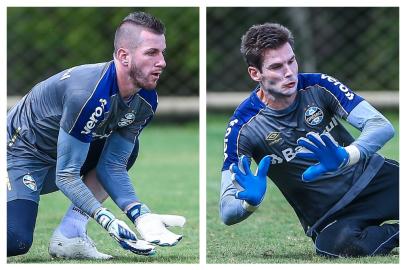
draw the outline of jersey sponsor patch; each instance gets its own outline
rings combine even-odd
[[[272,164],[280,164],[284,162],[284,161],[289,162],[296,157],[296,153],[299,151],[303,151],[301,146],[297,146],[295,147],[290,147],[282,149],[281,150],[281,156],[279,156],[273,153],[269,155],[272,157]],[[327,124],[321,133],[330,133],[333,129],[335,127],[339,125],[339,123],[337,119],[333,117],[331,121]]]
[[[335,86],[338,87],[339,90],[344,93],[345,97],[350,101],[354,99],[354,93],[351,92],[349,88],[336,79],[332,77],[325,74],[321,74],[321,79],[326,80],[331,83]]]
[[[226,130],[225,136],[224,139],[224,157],[223,161],[225,161],[228,157],[228,144],[229,140],[228,138],[232,130],[232,128],[237,122],[238,124],[238,119],[234,119],[229,123],[229,127]]]
[[[325,74],[317,73],[300,73],[298,76],[299,80],[298,85],[298,89],[312,89],[313,87],[316,89],[323,89],[331,95],[336,100],[332,102],[338,102],[344,111],[348,114],[364,99],[357,95],[348,87],[333,77]],[[323,94],[321,91],[321,98]],[[331,98],[330,96],[326,98]]]
[[[90,97],[86,100],[80,101],[74,100],[74,102],[78,102],[81,108],[73,123],[72,127],[67,127],[69,130],[69,134],[83,142],[88,143],[93,139],[93,133],[101,124],[105,118],[107,118],[111,105],[111,98],[118,93],[118,88],[114,63],[112,62],[102,76],[96,85]]]
[[[81,134],[88,134],[94,129],[96,125],[102,118],[101,116],[103,115],[104,110],[107,103],[107,100],[105,99],[99,99],[100,104],[99,106],[95,108],[95,110],[91,115],[89,119],[81,132]]]
[[[120,119],[119,123],[118,121],[118,126],[121,127],[127,126],[134,122],[135,116],[134,112],[129,112],[131,113],[126,113],[124,117]]]
[[[37,191],[37,187],[36,182],[31,175],[28,174],[23,177],[23,182],[25,186],[26,186],[33,191]]]
[[[324,113],[323,112],[320,108],[315,106],[311,106],[306,110],[304,115],[305,121],[308,125],[313,126],[315,126],[321,123],[324,117]]]

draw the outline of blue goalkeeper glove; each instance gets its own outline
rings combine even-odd
[[[94,213],[94,218],[101,226],[107,230],[111,237],[119,243],[123,249],[128,250],[136,254],[148,256],[156,254],[155,247],[146,241],[137,239],[135,234],[124,222],[120,220],[115,218],[111,212],[105,208],[100,208]]]
[[[257,207],[261,203],[264,197],[266,191],[267,181],[267,174],[270,163],[272,159],[270,156],[265,156],[260,162],[258,166],[257,171],[254,176],[250,169],[249,159],[245,156],[241,156],[239,160],[239,166],[233,163],[230,167],[231,177],[233,182],[240,190],[235,194],[235,198],[246,201],[250,206]]]
[[[310,132],[306,134],[306,138],[299,138],[297,141],[298,145],[304,147],[306,151],[300,151],[296,153],[297,157],[306,159],[319,161],[320,162],[309,167],[302,175],[302,180],[308,182],[313,181],[323,174],[327,172],[333,172],[349,164],[350,159],[350,155],[344,147],[339,146],[332,136],[324,133],[320,135],[314,132]]]

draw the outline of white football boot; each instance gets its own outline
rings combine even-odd
[[[59,229],[56,229],[53,234],[50,240],[48,251],[51,256],[55,258],[72,259],[88,259],[107,260],[113,258],[112,256],[99,252],[96,248],[94,243],[87,234],[83,237],[67,238],[61,233]]]

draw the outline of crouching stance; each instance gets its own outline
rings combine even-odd
[[[168,230],[168,226],[184,226],[185,217],[154,214],[137,196],[127,171],[134,163],[138,154],[140,134],[154,116],[157,106],[157,93],[155,89],[158,79],[166,64],[163,54],[166,47],[163,24],[156,18],[146,13],[136,12],[128,15],[117,28],[114,43],[114,60],[105,63],[82,65],[65,70],[38,84],[7,113],[7,137],[8,141],[7,156],[8,183],[7,222],[7,256],[14,256],[27,253],[32,245],[40,195],[61,190],[72,203],[61,223],[55,231],[49,244],[49,252],[53,257],[75,258],[108,259],[112,256],[98,252],[92,240],[87,236],[86,227],[89,218],[93,218],[124,249],[140,255],[152,255],[156,253],[155,246],[174,246],[182,239],[182,235],[175,234]],[[138,239],[136,235],[125,222],[115,217],[112,212],[102,206],[102,202],[109,196],[113,200],[135,226],[144,240]]]

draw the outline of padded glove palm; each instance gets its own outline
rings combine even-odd
[[[123,221],[116,219],[110,211],[105,208],[101,208],[95,213],[94,218],[101,226],[107,230],[111,237],[119,243],[123,249],[128,250],[134,253],[139,255],[143,255],[147,256],[156,254],[155,247],[147,242],[142,240],[138,240],[135,234]]]
[[[240,189],[235,195],[236,198],[245,201],[252,206],[258,206],[262,201],[264,197],[266,191],[267,181],[267,174],[270,163],[272,159],[270,156],[265,156],[260,162],[258,166],[257,170],[255,174],[252,173],[250,169],[249,159],[245,156],[241,156],[239,162],[242,166],[238,166],[234,163],[230,165],[231,176],[233,183]]]

